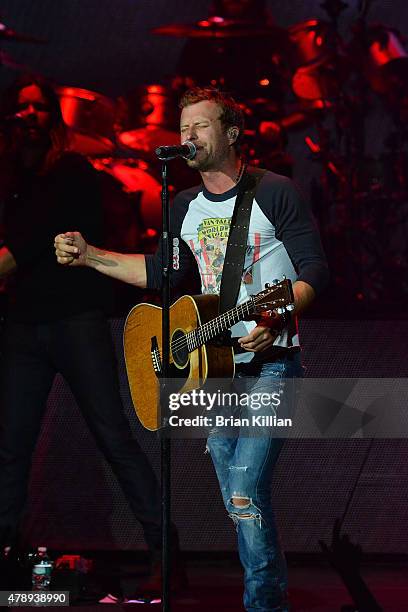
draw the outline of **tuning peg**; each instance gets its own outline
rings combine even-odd
[[[289,311],[293,311],[295,309],[295,305],[293,304],[289,304],[286,306],[286,310]]]
[[[269,283],[265,283],[265,289],[267,289],[271,287],[271,284]]]
[[[282,308],[283,307],[278,307],[276,310],[277,313],[280,314],[280,315],[285,313],[285,309],[284,307]]]
[[[282,280],[286,280],[286,276],[284,273],[282,276]]]
[[[274,279],[272,282],[273,285],[275,285],[279,284],[280,281],[278,279]]]

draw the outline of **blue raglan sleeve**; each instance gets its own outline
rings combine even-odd
[[[322,246],[319,234],[308,204],[293,181],[285,177],[268,172],[261,181],[257,193],[257,199],[261,208],[275,228],[276,238],[282,242],[298,274],[298,279],[308,283],[318,295],[328,286],[329,274],[327,262]]]

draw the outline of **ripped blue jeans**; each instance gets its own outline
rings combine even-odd
[[[269,424],[262,428],[257,427],[255,435],[246,427],[238,427],[233,435],[224,436],[219,430],[211,432],[207,443],[217,474],[225,506],[236,527],[238,539],[239,556],[245,572],[244,608],[248,612],[276,612],[289,610],[287,599],[287,568],[275,522],[271,492],[272,473],[284,442],[283,438],[274,437],[274,428]],[[279,413],[293,416],[295,400],[293,378],[303,376],[299,353],[272,362],[242,365],[237,373],[241,390],[245,390],[250,395],[262,393],[279,393],[285,405],[283,410],[269,406],[258,411],[259,415],[274,414],[279,418]],[[239,407],[239,417],[247,416],[250,409]]]

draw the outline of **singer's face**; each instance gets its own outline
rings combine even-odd
[[[22,118],[25,135],[28,140],[34,142],[39,142],[45,139],[48,135],[51,122],[51,118],[49,105],[42,92],[38,86],[33,84],[21,89],[18,95],[17,106],[17,111]]]
[[[181,143],[189,140],[195,144],[197,151],[195,158],[191,160],[187,160],[187,164],[192,168],[204,172],[206,171],[217,170],[228,157],[230,153],[230,144],[225,126],[221,122],[220,118],[222,114],[222,110],[218,104],[214,102],[205,100],[190,105],[182,109],[180,124]]]

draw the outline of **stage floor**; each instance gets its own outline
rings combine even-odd
[[[172,612],[243,612],[242,598],[242,573],[239,565],[235,559],[198,559],[192,555],[187,561],[190,586],[185,592],[173,597],[171,608]],[[352,600],[340,578],[333,570],[322,562],[306,565],[290,561],[289,566],[290,594],[291,608],[292,612],[340,612],[343,606],[352,605]],[[384,612],[402,612],[408,609],[408,564],[385,562],[362,566],[362,575]],[[131,564],[127,562],[115,562],[117,576],[125,594],[130,597],[134,588],[143,573],[143,566]],[[136,610],[161,610],[161,604],[138,604],[134,603],[105,605],[97,604],[97,598],[89,597],[88,601],[78,601],[74,606],[77,611],[90,612],[98,608]],[[96,591],[112,581],[111,566],[106,558],[97,560],[96,569],[92,578],[92,588]],[[18,608],[29,611],[33,608]],[[355,608],[345,608],[350,611]]]

